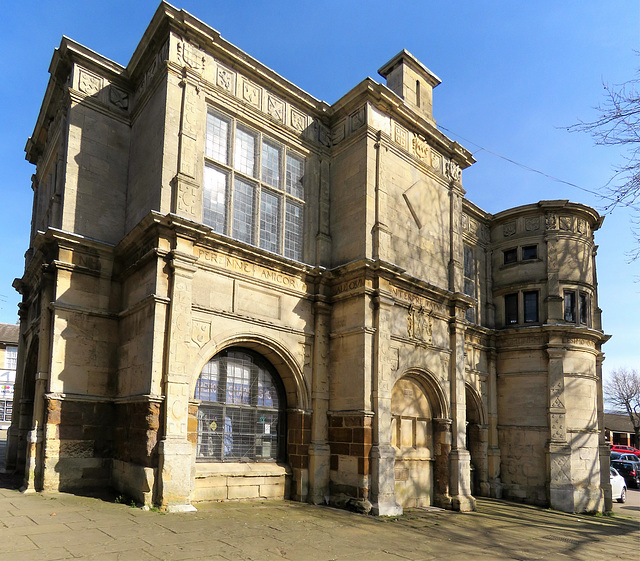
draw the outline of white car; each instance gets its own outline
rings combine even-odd
[[[612,499],[616,500],[620,503],[625,503],[626,499],[626,485],[625,480],[618,472],[614,467],[610,467],[610,482],[612,490]]]

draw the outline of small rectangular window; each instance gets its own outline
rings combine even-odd
[[[575,292],[571,291],[564,292],[564,320],[568,322],[575,322],[576,318],[576,303]]]
[[[580,323],[586,325],[589,323],[589,299],[587,293],[581,292],[579,296],[580,314]]]
[[[509,325],[518,323],[518,293],[505,295],[504,299],[505,303],[505,324]]]
[[[517,248],[511,248],[513,249],[504,250],[503,254],[504,256],[504,264],[509,264],[518,262],[517,261]]]
[[[18,348],[13,346],[7,346],[5,350],[5,361],[4,368],[8,370],[16,370],[17,366],[17,354]]]
[[[524,307],[524,319],[525,323],[534,323],[539,321],[538,310],[538,291],[532,291],[523,293]]]
[[[528,260],[533,260],[537,259],[538,255],[537,254],[537,245],[532,245],[534,246],[526,246],[522,247],[522,259],[523,261]]]

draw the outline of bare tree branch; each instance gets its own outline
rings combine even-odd
[[[603,390],[605,401],[613,408],[619,411],[623,411],[628,414],[634,429],[636,446],[640,443],[640,376],[636,370],[631,370],[624,368],[620,368],[613,371],[608,382],[604,385]]]
[[[606,202],[604,212],[611,212],[618,207],[630,207],[634,213],[636,225],[640,216],[640,69],[636,78],[622,84],[610,85],[604,82],[605,99],[596,109],[600,115],[593,121],[580,121],[566,129],[570,132],[586,132],[594,138],[596,145],[625,147],[625,152],[622,156],[622,162],[614,168],[614,172],[609,182],[602,188],[601,195]],[[637,228],[631,230],[636,245],[629,253],[631,260],[640,259],[640,233]]]

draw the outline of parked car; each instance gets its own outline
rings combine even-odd
[[[611,461],[615,460],[618,461],[633,461],[631,462],[639,461],[637,457],[634,455],[629,453],[617,452],[612,452],[611,451],[610,456]]]
[[[626,503],[626,486],[625,479],[619,474],[615,468],[610,468],[610,482],[612,490],[612,499],[616,500],[620,503]]]
[[[628,486],[632,486],[636,488],[640,488],[640,461],[629,461],[613,460],[611,463],[611,467],[615,468],[624,478]]]
[[[634,454],[636,457],[640,457],[640,450],[634,447],[623,445],[612,445],[611,447],[611,451]]]

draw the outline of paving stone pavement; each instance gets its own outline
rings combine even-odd
[[[102,498],[59,493],[22,493],[14,489],[16,482],[10,475],[0,475],[0,561],[48,561],[61,560],[112,561],[233,561],[237,560],[352,561],[535,560],[636,560],[640,546],[640,525],[636,512],[609,517],[574,515],[492,499],[478,499],[478,512],[461,514],[437,509],[411,510],[396,518],[378,518],[331,508],[284,501],[262,502],[230,502],[199,504],[196,513],[172,514],[144,510]],[[0,462],[4,443],[0,438]]]
[[[284,501],[274,502],[230,502],[201,504],[196,513],[170,514],[148,511],[98,498],[59,493],[25,493],[0,487],[0,561],[90,560],[94,561],[221,560],[405,561],[468,560],[584,560],[637,559],[640,542],[640,524],[631,518],[572,515],[492,499],[478,499],[478,512],[465,514],[432,510],[413,510],[398,518],[382,519],[331,508]]]

